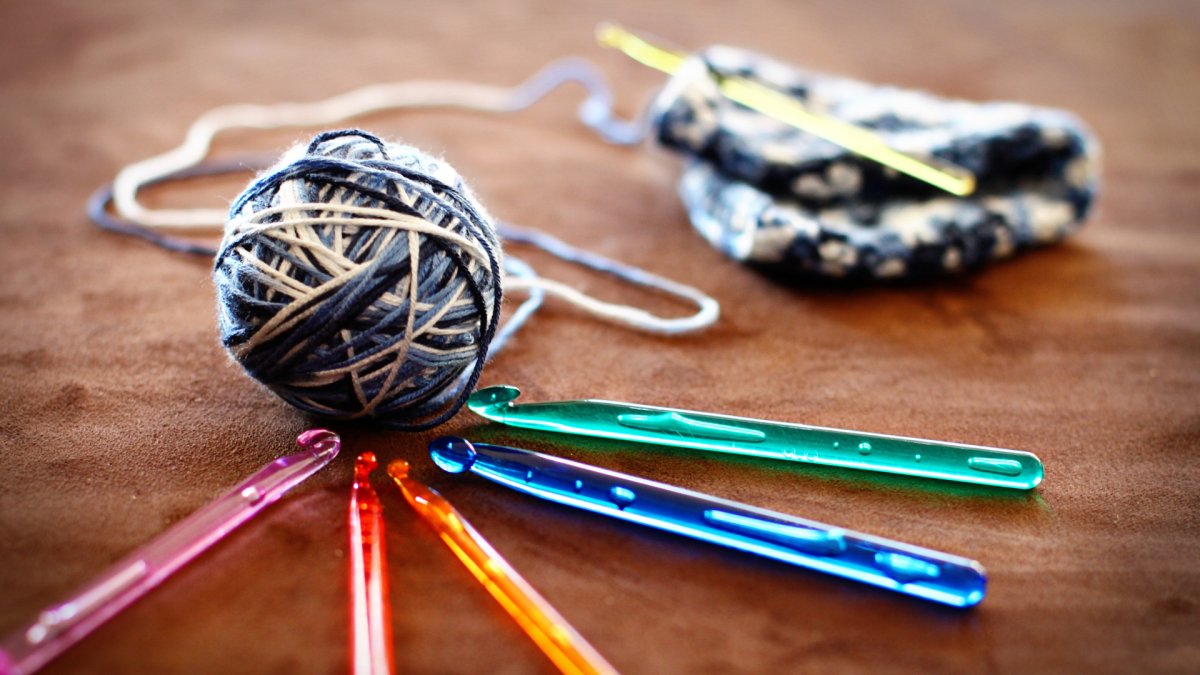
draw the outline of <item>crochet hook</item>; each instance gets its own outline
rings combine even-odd
[[[555,502],[771,558],[780,561],[956,607],[970,607],[982,601],[987,579],[983,568],[973,560],[847,530],[567,460],[520,449],[472,443],[464,439],[450,436],[436,439],[429,445],[432,457],[441,468],[451,473],[471,472],[512,489]]]
[[[521,393],[516,387],[504,385],[484,388],[473,393],[467,404],[471,411],[485,418],[511,426],[753,456],[1019,489],[1032,489],[1045,477],[1042,462],[1032,453],[1020,451],[772,421],[592,399],[521,404],[512,403]]]
[[[391,626],[390,600],[384,538],[384,527],[381,504],[376,492],[369,482],[369,473],[378,465],[375,453],[368,452],[356,457],[349,510],[350,552],[351,634],[352,674],[357,675],[392,675],[394,659]]]
[[[539,594],[509,565],[451,504],[435,491],[409,476],[409,463],[403,460],[393,460],[388,467],[388,472],[412,507],[434,530],[471,573],[518,623],[561,672],[567,675],[617,675],[616,670]]]
[[[0,642],[0,675],[27,675],[37,670],[146,593],[230,532],[278,499],[287,491],[330,463],[340,450],[340,438],[330,430],[314,429],[301,434],[296,440],[304,451],[274,460],[247,479],[117,563],[97,579],[63,602],[45,609],[32,621],[20,627]]]
[[[878,136],[867,129],[828,116],[815,114],[795,99],[757,82],[741,77],[723,77],[718,82],[721,93],[728,99],[846,148],[850,151],[923,181],[958,196],[969,196],[976,188],[976,179],[973,173],[961,167],[940,161],[924,161],[895,150],[885,144]],[[602,23],[596,29],[597,42],[603,46],[617,49],[643,64],[669,74],[678,72],[689,55],[653,45],[616,24]]]

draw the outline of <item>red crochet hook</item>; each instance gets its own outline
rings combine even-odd
[[[394,671],[390,604],[381,503],[368,478],[370,472],[378,465],[375,453],[368,452],[356,457],[349,509],[350,541],[351,636],[352,672],[356,675],[391,675]]]

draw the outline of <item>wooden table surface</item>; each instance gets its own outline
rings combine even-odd
[[[1033,492],[1017,493],[691,452],[658,452],[629,443],[585,442],[503,429],[464,413],[437,432],[409,436],[344,423],[345,455],[47,667],[46,673],[339,673],[348,671],[346,513],[352,456],[365,450],[410,460],[623,673],[1200,673],[1200,43],[1200,5],[1180,2],[988,1],[599,3],[534,0],[519,3],[9,2],[0,7],[0,615],[4,633],[294,445],[295,434],[315,424],[253,383],[226,357],[217,340],[210,262],[95,229],[82,214],[86,196],[124,165],[174,148],[196,116],[222,103],[311,101],[376,82],[440,78],[513,85],[556,57],[577,54],[593,59],[611,76],[622,113],[631,115],[664,78],[592,43],[592,26],[608,18],[694,48],[717,42],[749,47],[810,68],[976,100],[1017,100],[1074,110],[1092,125],[1106,149],[1099,216],[1070,241],[961,278],[896,288],[785,287],[723,257],[693,232],[673,192],[680,160],[664,152],[605,146],[573,119],[580,91],[562,91],[533,110],[509,117],[434,111],[373,115],[356,124],[443,155],[468,179],[494,214],[703,289],[723,303],[722,321],[699,337],[661,338],[635,334],[550,302],[485,372],[483,383],[520,385],[529,400],[596,397],[1030,450],[1045,460],[1047,480]],[[954,610],[534,500],[475,479],[439,473],[423,450],[430,437],[450,432],[536,449],[818,520],[975,558],[991,573],[988,598],[972,611]],[[552,673],[552,666],[379,476],[388,532],[398,673]],[[513,246],[509,250],[548,274],[605,298],[682,314],[683,308]],[[149,190],[151,205],[220,205],[238,192],[243,176]],[[223,134],[214,152],[279,151],[316,130]]]

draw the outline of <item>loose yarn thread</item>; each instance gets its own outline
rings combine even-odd
[[[500,245],[490,218],[452,168],[410,147],[387,144],[366,132],[354,130],[321,133],[306,147],[298,146],[256,181],[234,202],[215,266],[222,343],[250,375],[295,407],[317,415],[342,419],[373,418],[394,429],[417,430],[434,427],[456,413],[477,379],[496,329],[501,298]],[[438,413],[439,395],[450,387],[459,393],[445,410]],[[470,370],[463,387],[454,386]]]
[[[221,164],[204,161],[216,134],[235,127],[263,129],[326,124],[380,110],[425,107],[453,107],[509,114],[529,107],[568,82],[583,84],[588,96],[578,110],[579,119],[611,144],[631,145],[645,138],[648,120],[644,114],[631,122],[614,116],[612,94],[602,73],[587,60],[570,57],[555,61],[516,87],[504,88],[450,81],[416,81],[370,86],[314,103],[283,103],[269,106],[233,105],[213,109],[200,117],[188,130],[184,144],[161,155],[125,166],[111,185],[99,188],[89,201],[88,213],[99,227],[144,238],[168,249],[204,253],[204,246],[158,230],[213,227],[225,221],[222,213],[209,209],[149,209],[137,200],[138,191],[145,186],[186,176],[217,173]],[[719,303],[697,289],[572,247],[550,236],[511,226],[501,231],[562,258],[692,303],[698,310],[690,317],[662,318],[636,308],[603,302],[555,281],[540,277],[527,266],[510,267],[513,288],[529,292],[528,310],[519,315],[523,322],[547,293],[601,319],[651,333],[676,334],[702,330],[719,319]],[[105,209],[108,202],[113,202],[120,217],[112,217]]]
[[[396,358],[384,365],[378,362],[387,347],[374,346],[364,372],[354,370],[351,351],[320,344],[313,316],[341,315],[312,295],[335,277],[293,279],[299,257],[294,241],[247,248],[266,253],[271,263],[228,257],[236,243],[272,231],[288,212],[294,216],[306,209],[280,209],[262,194],[278,195],[280,163],[255,182],[246,192],[262,192],[257,202],[245,195],[236,202],[220,250],[161,230],[207,228],[225,222],[224,214],[208,209],[165,210],[145,208],[136,198],[141,187],[167,181],[263,166],[252,158],[206,160],[214,136],[232,127],[264,129],[327,124],[374,111],[419,107],[455,107],[503,113],[524,110],[567,82],[581,83],[589,94],[579,109],[579,118],[609,143],[629,145],[646,137],[646,117],[627,122],[612,115],[612,95],[602,74],[588,61],[571,57],[556,61],[517,87],[502,88],[455,82],[411,82],[372,86],[314,103],[227,106],[207,112],[191,126],[181,147],[123,168],[112,185],[101,186],[88,201],[88,215],[101,228],[141,237],[170,250],[217,256],[217,289],[233,289],[222,297],[222,339],[248,372],[293,405],[317,415],[339,418],[372,417],[395,429],[419,430],[436,426],[455,414],[479,377],[480,369],[551,295],[601,319],[650,333],[673,334],[700,331],[719,319],[719,303],[697,289],[576,248],[544,233],[496,222],[501,237],[539,247],[552,255],[692,303],[698,310],[690,316],[664,319],[634,307],[603,302],[558,282],[538,276],[532,268],[514,257],[501,258],[493,237],[489,243],[505,273],[501,278],[491,264],[494,297],[478,315],[488,317],[486,330],[462,333],[474,337],[473,350],[461,345],[425,366],[428,370],[409,380],[401,376],[415,373]],[[503,326],[496,328],[501,282],[528,295]],[[270,328],[279,334],[251,341],[256,325],[266,326],[287,294],[304,302]],[[381,219],[387,227],[396,228],[396,219],[343,204],[337,210],[343,220]],[[431,168],[440,162],[404,147],[402,160]],[[441,162],[474,210],[490,222],[453,171]],[[304,217],[313,219],[329,210],[311,202]],[[423,344],[400,339],[397,349],[420,350]],[[362,132],[338,132],[366,139],[379,140]],[[368,334],[367,342],[387,339],[378,332]],[[238,216],[251,203],[262,210]],[[309,251],[300,246],[309,267],[314,264]],[[336,376],[356,374],[346,381],[338,384]],[[110,201],[116,206],[117,216],[107,212]],[[267,300],[254,293],[276,293]],[[300,330],[284,339],[283,331]],[[376,310],[374,318],[390,314]]]
[[[212,209],[151,209],[142,205],[136,196],[140,188],[197,165],[207,156],[216,134],[229,129],[267,129],[320,126],[379,111],[412,108],[458,108],[499,113],[510,113],[526,109],[566,83],[576,82],[584,86],[588,96],[578,110],[579,119],[611,144],[631,145],[641,141],[646,133],[646,117],[630,122],[613,116],[613,96],[602,73],[589,61],[573,56],[553,62],[516,87],[506,88],[452,81],[413,81],[369,86],[323,100],[310,103],[282,103],[271,105],[234,104],[211,109],[190,125],[183,144],[173,150],[126,166],[118,174],[112,186],[112,198],[119,213],[126,219],[143,227],[158,228],[190,228],[218,226],[225,222],[225,213]]]

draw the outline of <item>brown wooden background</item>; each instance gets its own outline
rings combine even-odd
[[[505,3],[4,2],[0,14],[0,631],[7,631],[293,445],[294,435],[313,424],[257,387],[228,360],[217,343],[209,263],[97,230],[82,216],[85,197],[123,165],[176,147],[192,119],[217,104],[319,99],[367,84],[425,77],[513,85],[555,57],[578,53],[596,60],[613,79],[623,113],[631,114],[663,77],[591,44],[593,25],[609,18],[697,47],[718,42],[750,47],[807,67],[974,99],[1013,99],[1073,109],[1091,123],[1105,145],[1106,181],[1099,218],[1071,241],[965,278],[911,287],[846,290],[784,287],[725,259],[692,232],[673,192],[679,162],[666,154],[605,146],[573,120],[577,89],[510,119],[440,111],[374,116],[359,125],[446,155],[497,215],[704,289],[724,304],[721,324],[701,337],[654,338],[603,325],[551,303],[485,373],[484,384],[518,384],[528,400],[598,397],[1024,449],[1038,453],[1048,468],[1044,485],[1028,495],[717,456],[506,431],[463,414],[442,431],[539,449],[778,510],[977,558],[991,573],[989,596],[975,611],[955,611],[536,501],[475,480],[437,473],[423,449],[427,439],[343,425],[346,455],[50,666],[52,673],[339,673],[347,671],[346,506],[352,454],[367,450],[416,462],[417,475],[439,488],[624,673],[1200,673],[1200,46],[1200,10],[1195,3],[1006,1],[593,3],[544,1]],[[399,673],[551,673],[551,665],[382,480],[376,481],[385,499]],[[607,298],[682,313],[682,308],[512,247],[541,270]],[[238,181],[211,180],[148,192],[153,205],[217,205],[237,194]],[[309,132],[227,134],[216,153],[283,149]]]

